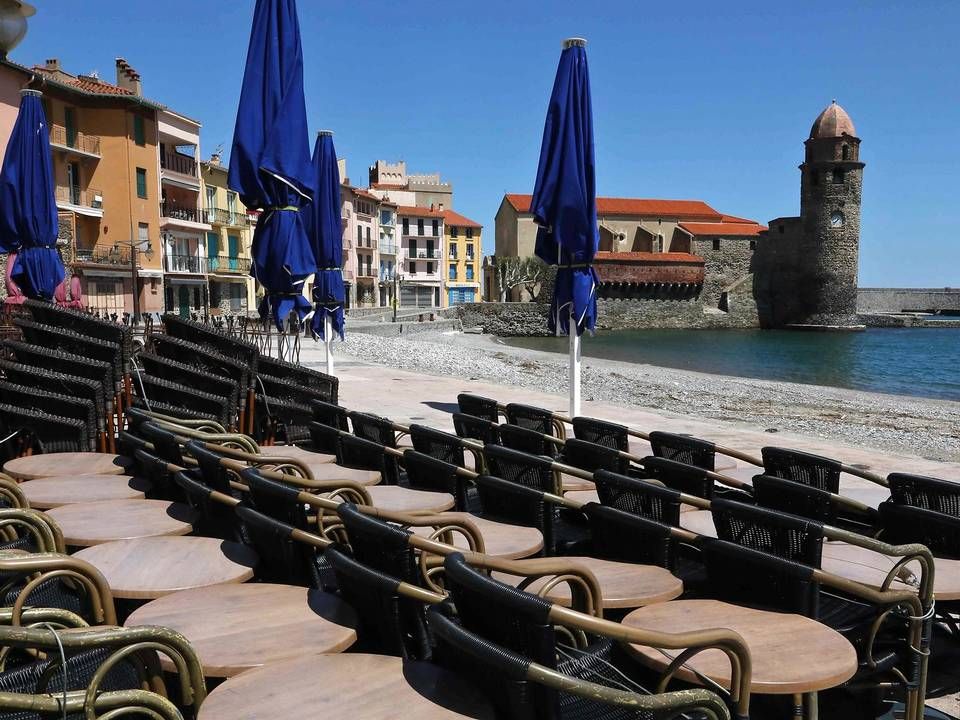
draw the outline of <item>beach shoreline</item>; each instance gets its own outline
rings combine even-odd
[[[934,461],[960,461],[960,402],[867,392],[840,388],[712,374],[595,358],[584,358],[582,379],[583,413],[588,416],[591,402],[595,401],[630,407],[640,407],[680,417],[693,417],[732,424],[746,430],[769,432],[774,445],[777,432],[796,433],[857,446],[905,452]],[[566,355],[506,345],[493,336],[452,332],[386,337],[355,331],[333,346],[336,358],[387,366],[425,374],[450,376],[524,387],[558,395],[567,393],[567,366]],[[302,360],[315,366],[323,356],[322,347],[306,340]]]

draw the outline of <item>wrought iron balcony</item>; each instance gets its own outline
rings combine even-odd
[[[182,153],[172,152],[168,152],[161,153],[160,159],[161,161],[161,169],[167,170],[195,178],[197,175],[197,163],[195,159]]]
[[[211,273],[249,273],[251,265],[251,260],[247,258],[232,257],[228,255],[220,255],[207,258],[207,271]]]
[[[92,188],[82,189],[78,186],[56,186],[55,193],[57,203],[101,211],[103,210],[103,195],[101,191]]]
[[[64,126],[52,125],[50,129],[50,144],[56,149],[71,151],[90,156],[101,157],[101,140],[99,136],[89,135],[72,129],[68,131]]]
[[[165,255],[164,260],[165,271],[173,273],[186,273],[201,274],[206,272],[206,258],[202,258],[195,255],[179,254],[174,254],[170,255]]]
[[[167,202],[160,203],[160,217],[197,223],[206,223],[207,219],[201,211],[194,207],[174,204]]]
[[[230,226],[241,226],[247,224],[248,218],[246,214],[236,211],[232,211],[219,208],[213,208],[209,207],[205,209],[206,217],[206,222],[210,224],[216,224]]]
[[[131,248],[127,246],[96,246],[92,248],[76,248],[75,255],[75,261],[79,263],[97,264],[104,265],[117,265],[129,268],[131,264]]]

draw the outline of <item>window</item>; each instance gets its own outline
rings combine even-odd
[[[214,210],[216,207],[216,187],[206,187],[206,201],[208,210]],[[210,220],[214,220],[212,217]]]
[[[457,274],[457,265],[454,263],[449,264],[448,277],[449,280],[456,280]]]
[[[439,221],[435,218],[432,222],[432,234],[434,237],[438,236],[439,232]]]
[[[835,184],[840,184],[844,183],[844,170],[840,168],[834,168],[832,172],[832,182]]]
[[[474,246],[471,242],[466,245],[466,255],[467,259],[472,260],[474,259]]]
[[[416,262],[412,261],[410,263],[410,273],[415,275],[417,272],[417,266]]]
[[[231,224],[237,224],[236,214],[237,214],[237,192],[227,191],[227,209],[230,214],[230,220]]]
[[[366,228],[366,245],[367,247],[371,247],[371,229],[368,225]]]
[[[146,143],[145,130],[145,124],[143,116],[136,114],[134,116],[134,138],[136,145],[143,147]]]
[[[247,298],[245,285],[241,283],[230,283],[230,309],[234,312],[240,311],[246,309],[246,302]]]
[[[427,262],[426,264],[427,268],[426,270],[427,274],[433,274],[434,270],[434,263],[432,262]]]
[[[74,108],[70,107],[64,107],[64,118],[66,141],[67,147],[76,147],[77,132],[76,113]]]
[[[471,239],[473,238],[473,228],[467,227],[465,231],[466,235],[466,238]]]
[[[149,225],[145,223],[138,223],[138,251],[145,252],[149,246]]]
[[[716,251],[716,250],[720,250],[720,246],[721,240],[720,238],[714,238],[712,242],[712,249]]]
[[[842,159],[846,161],[847,160],[849,159],[849,148],[845,143],[842,147]]]
[[[450,234],[452,238],[457,238],[458,236],[458,227],[456,226],[451,226],[451,232]]]
[[[417,222],[417,228],[418,232],[416,233],[420,236],[424,236],[424,220],[422,219],[418,219]]]
[[[403,218],[402,223],[402,232],[405,236],[409,234],[409,219],[407,218]]]
[[[474,267],[471,265],[466,265],[466,279],[472,281],[474,278]]]
[[[142,199],[147,199],[147,173],[146,169],[137,167],[136,170],[136,184],[137,196]]]
[[[409,249],[410,257],[415,258],[417,255],[417,242],[414,240],[410,240],[409,245]]]
[[[123,280],[98,278],[97,280],[88,280],[85,300],[90,307],[102,312],[122,313],[124,309],[124,289]]]
[[[449,245],[449,256],[452,260],[457,258],[457,244],[452,241]]]
[[[363,237],[362,233],[363,229],[362,227],[358,226],[357,229],[357,246],[360,247],[362,246],[362,241]]]

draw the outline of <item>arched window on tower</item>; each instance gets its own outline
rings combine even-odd
[[[841,168],[834,168],[832,172],[832,182],[836,184],[840,184],[844,183],[844,170]]]
[[[845,160],[849,160],[849,146],[845,144],[843,145],[842,146],[842,160],[847,161]]]

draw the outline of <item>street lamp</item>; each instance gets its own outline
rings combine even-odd
[[[133,312],[131,320],[131,326],[135,324],[140,314],[138,287],[137,288],[138,274],[138,267],[137,258],[139,250],[145,253],[148,258],[152,258],[153,252],[152,243],[148,240],[142,241],[118,241],[114,243],[114,249],[118,251],[120,247],[125,247],[130,248],[130,265],[132,285],[131,284],[132,292]]]
[[[398,289],[404,282],[399,270],[395,267],[392,278],[393,282],[393,322],[396,323],[397,319],[397,311],[400,300]]]

